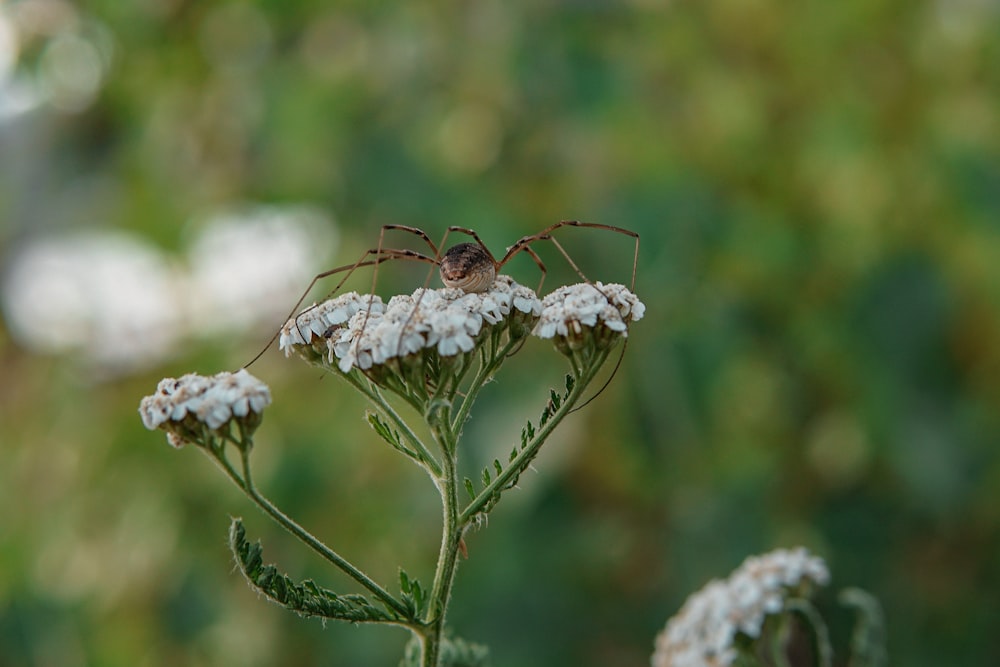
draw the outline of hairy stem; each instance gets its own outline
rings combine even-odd
[[[365,382],[357,379],[350,374],[345,376],[349,382],[365,395],[376,407],[382,414],[400,429],[406,439],[417,452],[425,468],[435,479],[440,477],[442,473],[440,465],[436,458],[432,455],[423,442],[413,431],[410,427],[385,399],[379,391]]]
[[[464,397],[457,414],[451,424],[454,433],[460,433],[463,426],[480,391],[486,383],[490,376],[494,373],[514,347],[520,342],[512,339],[498,352],[494,352],[488,360],[484,360],[475,378],[472,382],[468,394]]]
[[[250,447],[246,446],[241,449],[242,466],[243,470],[242,476],[220,452],[211,452],[223,469],[237,486],[263,511],[280,525],[321,556],[360,584],[401,617],[406,619],[407,611],[404,605],[359,569],[334,551],[285,514],[255,488],[251,477],[249,457]]]
[[[422,667],[437,667],[442,634],[444,629],[446,613],[456,569],[461,534],[458,517],[457,439],[450,427],[449,411],[444,409],[432,427],[445,455],[442,475],[438,479],[438,486],[442,501],[442,534],[439,554],[425,619],[426,632],[423,637]]]

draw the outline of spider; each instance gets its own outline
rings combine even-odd
[[[313,278],[285,321],[295,316],[296,311],[318,281],[337,274],[347,272],[328,294],[336,294],[355,271],[360,267],[374,266],[371,293],[375,292],[378,264],[394,259],[406,259],[427,263],[438,267],[441,280],[446,287],[462,289],[467,292],[483,292],[489,290],[503,267],[517,255],[523,252],[529,256],[539,268],[541,275],[536,293],[540,291],[547,273],[546,267],[531,245],[540,241],[550,241],[584,282],[593,285],[552,233],[564,227],[577,227],[601,229],[625,235],[635,240],[630,290],[634,291],[639,245],[639,233],[616,226],[572,220],[564,220],[551,225],[537,233],[522,237],[509,247],[501,258],[497,259],[474,230],[458,226],[449,226],[440,243],[435,245],[427,233],[416,227],[398,224],[382,225],[377,247],[365,251],[356,262],[319,273]],[[429,247],[431,254],[425,254],[409,249],[385,248],[385,233],[394,229],[417,236]],[[460,233],[471,237],[475,242],[463,242],[450,247],[442,255],[441,250],[451,233]],[[277,338],[276,332],[264,347],[245,367],[257,361]]]

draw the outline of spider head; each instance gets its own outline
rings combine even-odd
[[[467,292],[482,292],[488,290],[494,283],[496,276],[496,266],[494,261],[483,247],[474,243],[462,243],[454,246],[447,251],[441,259],[440,268],[440,274],[442,281],[446,287],[459,288]]]

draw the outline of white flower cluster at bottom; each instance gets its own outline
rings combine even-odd
[[[776,550],[763,555],[750,557],[725,580],[714,580],[688,598],[679,612],[669,620],[665,628],[657,637],[651,663],[653,667],[719,667],[731,665],[737,656],[733,643],[738,632],[753,638],[759,637],[766,616],[780,612],[790,591],[808,583],[823,585],[829,581],[829,572],[822,559],[811,555],[802,547],[792,550]]]

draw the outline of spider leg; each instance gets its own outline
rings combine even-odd
[[[345,270],[348,272],[324,298],[325,301],[336,294],[356,268],[367,266],[373,266],[377,268],[383,262],[394,259],[407,259],[433,263],[433,259],[418,252],[407,249],[370,249],[354,264],[342,266],[320,274],[312,282]],[[306,309],[295,316],[297,328],[297,319],[317,306],[313,306]],[[366,324],[371,305],[370,299],[366,313]],[[308,292],[308,288],[306,292],[296,305],[296,309]],[[364,259],[371,255],[375,255],[375,259],[369,260]]]
[[[436,261],[439,257],[439,252],[438,248],[424,231],[416,227],[397,224],[388,224],[381,227],[377,249],[380,254],[384,246],[384,240],[386,231],[396,230],[406,232],[417,236],[427,243],[433,253],[434,260],[430,260],[432,264],[438,263]],[[377,281],[377,270],[373,272],[372,281],[371,294],[375,293]]]
[[[573,220],[565,220],[553,224],[533,235],[523,237],[510,247],[504,256],[498,263],[501,267],[513,256],[522,251],[523,247],[540,240],[549,240],[553,243],[575,271],[586,282],[590,282],[564,249],[551,234],[558,229],[568,226],[601,229],[618,233],[634,238],[635,240],[631,277],[630,290],[634,292],[639,246],[639,234],[630,230],[616,226],[599,223],[590,223]]]
[[[425,232],[417,227],[398,224],[389,224],[381,226],[378,244],[378,251],[383,253],[385,235],[386,231],[400,231],[409,233],[422,239],[430,248],[433,252],[433,259],[414,251],[404,250],[392,250],[391,253],[400,257],[405,256],[422,261],[426,261],[434,265],[439,264],[439,249]],[[367,326],[370,316],[372,303],[370,298],[361,327],[362,332]],[[370,294],[374,296],[377,283],[378,271],[376,262],[376,268],[372,273],[372,282]],[[357,337],[354,353],[357,354],[357,347],[360,343],[361,336]],[[402,340],[401,336],[400,345]]]
[[[293,317],[297,319],[296,312],[316,284],[323,279],[346,271],[346,275],[327,293],[325,299],[329,298],[340,289],[356,269],[367,266],[375,266],[377,271],[377,266],[388,259],[400,259],[404,258],[435,263],[435,259],[411,250],[385,249],[383,245],[385,231],[396,229],[412,233],[424,239],[433,251],[436,258],[438,252],[437,248],[425,233],[418,229],[402,225],[384,225],[380,232],[378,247],[365,251],[356,262],[338,267],[316,274],[296,302],[284,321],[286,322]],[[243,368],[247,368],[257,361],[277,339],[280,334],[280,326],[264,346]],[[374,293],[374,277],[372,293]]]
[[[545,279],[547,275],[547,270],[545,265],[535,251],[528,245],[524,245],[521,251],[529,255],[539,268],[540,272],[540,276],[538,285],[535,291],[536,295],[540,293]]]
[[[635,239],[630,291],[634,291],[639,247],[639,237],[638,233],[619,227],[598,223],[590,223],[573,220],[564,220],[551,225],[536,234],[523,237],[510,247],[502,259],[498,263],[500,267],[520,252],[531,252],[530,245],[538,241],[546,240],[551,242],[581,279],[603,295],[610,304],[610,299],[607,294],[596,285],[585,275],[559,241],[551,234],[562,227],[581,227],[607,230],[625,235]],[[614,378],[621,365],[628,342],[626,338],[622,346],[622,350],[611,374],[599,390],[585,402],[571,411],[575,411],[583,408],[603,392]]]
[[[472,237],[485,252],[489,258],[493,261],[494,265],[497,266],[497,261],[490,250],[475,231],[471,229],[458,226],[450,226],[446,231],[445,236],[442,240],[441,247],[444,247],[444,241],[450,233],[455,232],[463,233]]]

